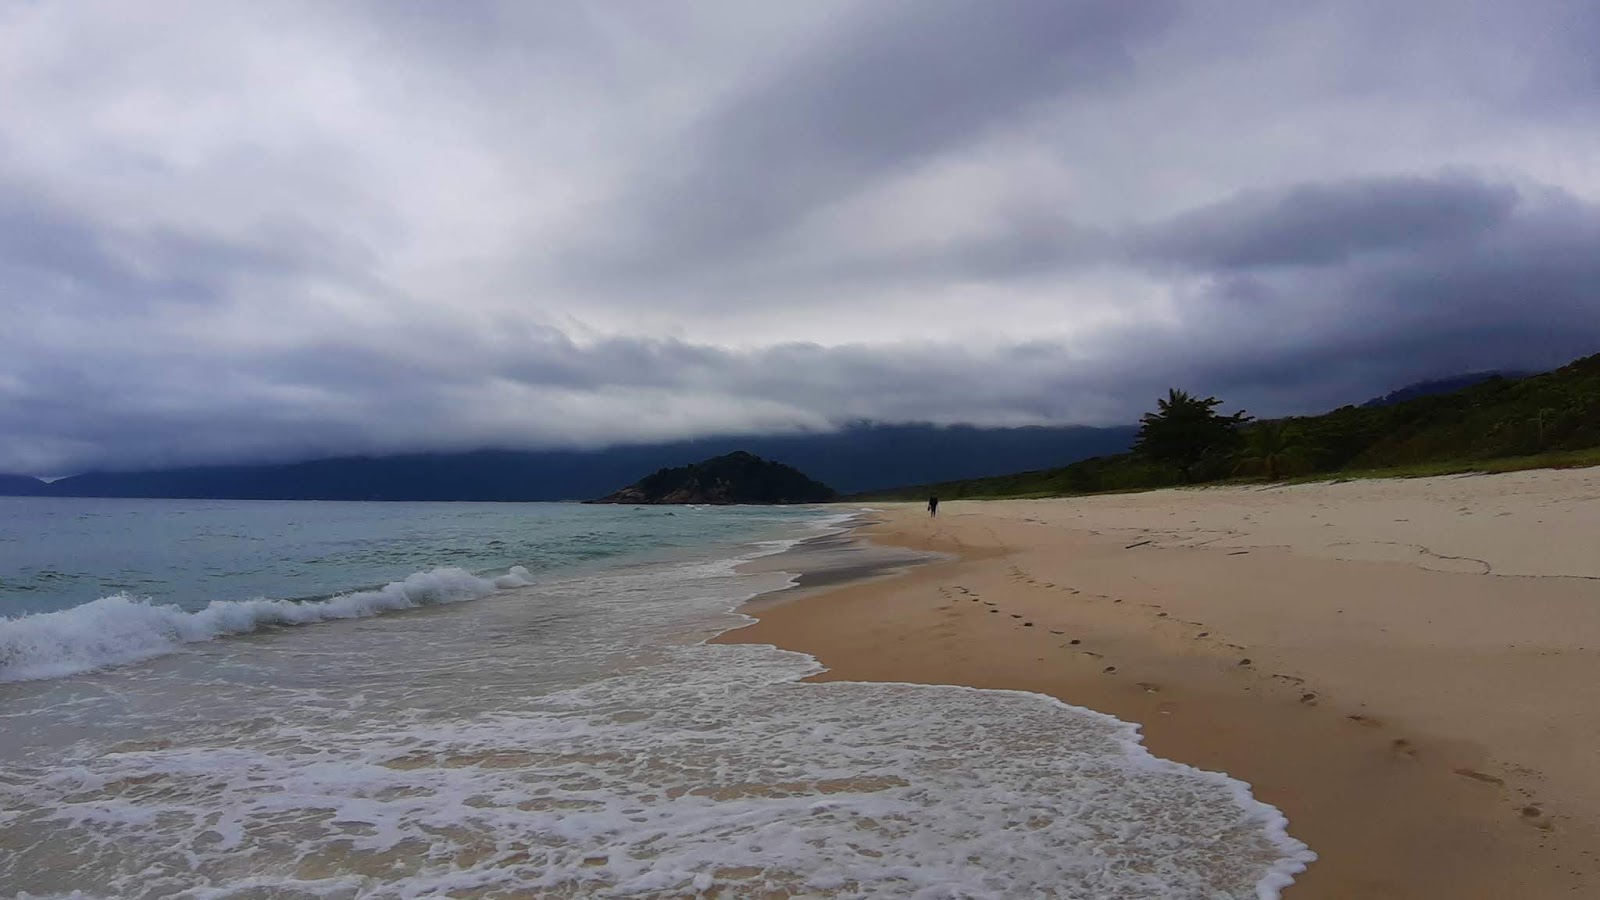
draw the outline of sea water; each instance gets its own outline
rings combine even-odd
[[[0,895],[114,897],[774,897],[1274,897],[1311,856],[1238,781],[1150,757],[1129,724],[1033,694],[897,684],[801,683],[821,668],[813,658],[763,646],[706,644],[704,639],[749,621],[734,610],[745,598],[789,584],[788,574],[740,574],[738,564],[842,527],[839,509],[672,509],[560,505],[275,503],[0,498],[0,652]]]

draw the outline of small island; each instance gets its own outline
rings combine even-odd
[[[662,469],[608,496],[584,502],[622,504],[704,504],[721,505],[744,504],[798,504],[827,502],[836,498],[836,492],[828,486],[810,478],[795,468],[741,450],[691,465]]]

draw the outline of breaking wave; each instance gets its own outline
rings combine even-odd
[[[311,601],[260,598],[243,601],[215,601],[194,611],[120,593],[64,610],[0,619],[0,682],[53,678],[150,659],[176,651],[181,645],[252,632],[265,627],[283,627],[374,616],[389,612],[478,599],[500,590],[531,584],[529,571],[516,565],[503,575],[487,579],[453,566],[419,572],[376,589],[357,591]]]

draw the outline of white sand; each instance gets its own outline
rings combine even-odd
[[[910,506],[893,508],[874,534],[883,542],[959,552],[964,561],[927,567],[896,579],[822,593],[760,613],[763,623],[734,636],[814,652],[842,678],[947,682],[1037,690],[1144,724],[1156,753],[1246,778],[1289,815],[1292,830],[1323,856],[1287,896],[1599,896],[1600,810],[1600,468],[1269,488],[1211,488],[1053,500],[945,503],[937,520]]]

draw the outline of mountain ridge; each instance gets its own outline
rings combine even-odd
[[[32,476],[0,473],[0,496],[34,496],[48,493],[48,484],[42,480]]]
[[[28,493],[49,496],[136,497],[179,499],[452,501],[518,502],[575,501],[597,497],[637,478],[639,473],[690,464],[740,449],[793,466],[843,491],[861,491],[917,481],[981,476],[1050,465],[1127,449],[1135,431],[1133,427],[1035,426],[1012,428],[857,423],[831,433],[749,437],[727,436],[590,450],[511,451],[500,450],[337,457],[287,463],[180,467],[127,472],[91,472],[62,478],[42,487],[25,486]]]
[[[1419,398],[1452,393],[1494,379],[1518,380],[1538,373],[1516,370],[1486,370],[1439,378],[1427,379],[1409,384],[1381,396],[1370,399],[1359,405],[1364,408],[1384,406]]]
[[[1516,378],[1492,375],[1453,392],[1428,394],[1389,404],[1347,405],[1319,415],[1285,417],[1244,426],[1242,438],[1267,427],[1282,428],[1277,453],[1295,475],[1336,477],[1339,473],[1437,474],[1600,463],[1600,354],[1593,354],[1547,372]],[[1184,482],[1177,470],[1137,454],[1128,452],[1085,459],[1067,465],[975,479],[957,479],[854,493],[842,499],[857,501],[916,500],[933,493],[947,500],[967,497],[1064,496],[1176,486]],[[1216,481],[1237,476],[1250,450],[1217,458],[1197,481]]]
[[[1010,476],[1014,473],[1044,471],[1095,458],[1113,458],[1130,447],[1138,427],[1039,426],[993,428],[959,425],[853,423],[833,433],[746,437],[728,436],[587,450],[484,450],[335,457],[284,463],[194,466],[128,471],[96,471],[45,482],[32,476],[0,474],[0,496],[138,497],[180,499],[529,502],[534,501],[576,501],[601,495],[642,472],[684,465],[741,449],[797,467],[849,495],[901,487]],[[1370,410],[1446,393],[1456,383],[1471,385],[1533,377],[1520,372],[1477,372],[1414,383],[1346,409]]]

